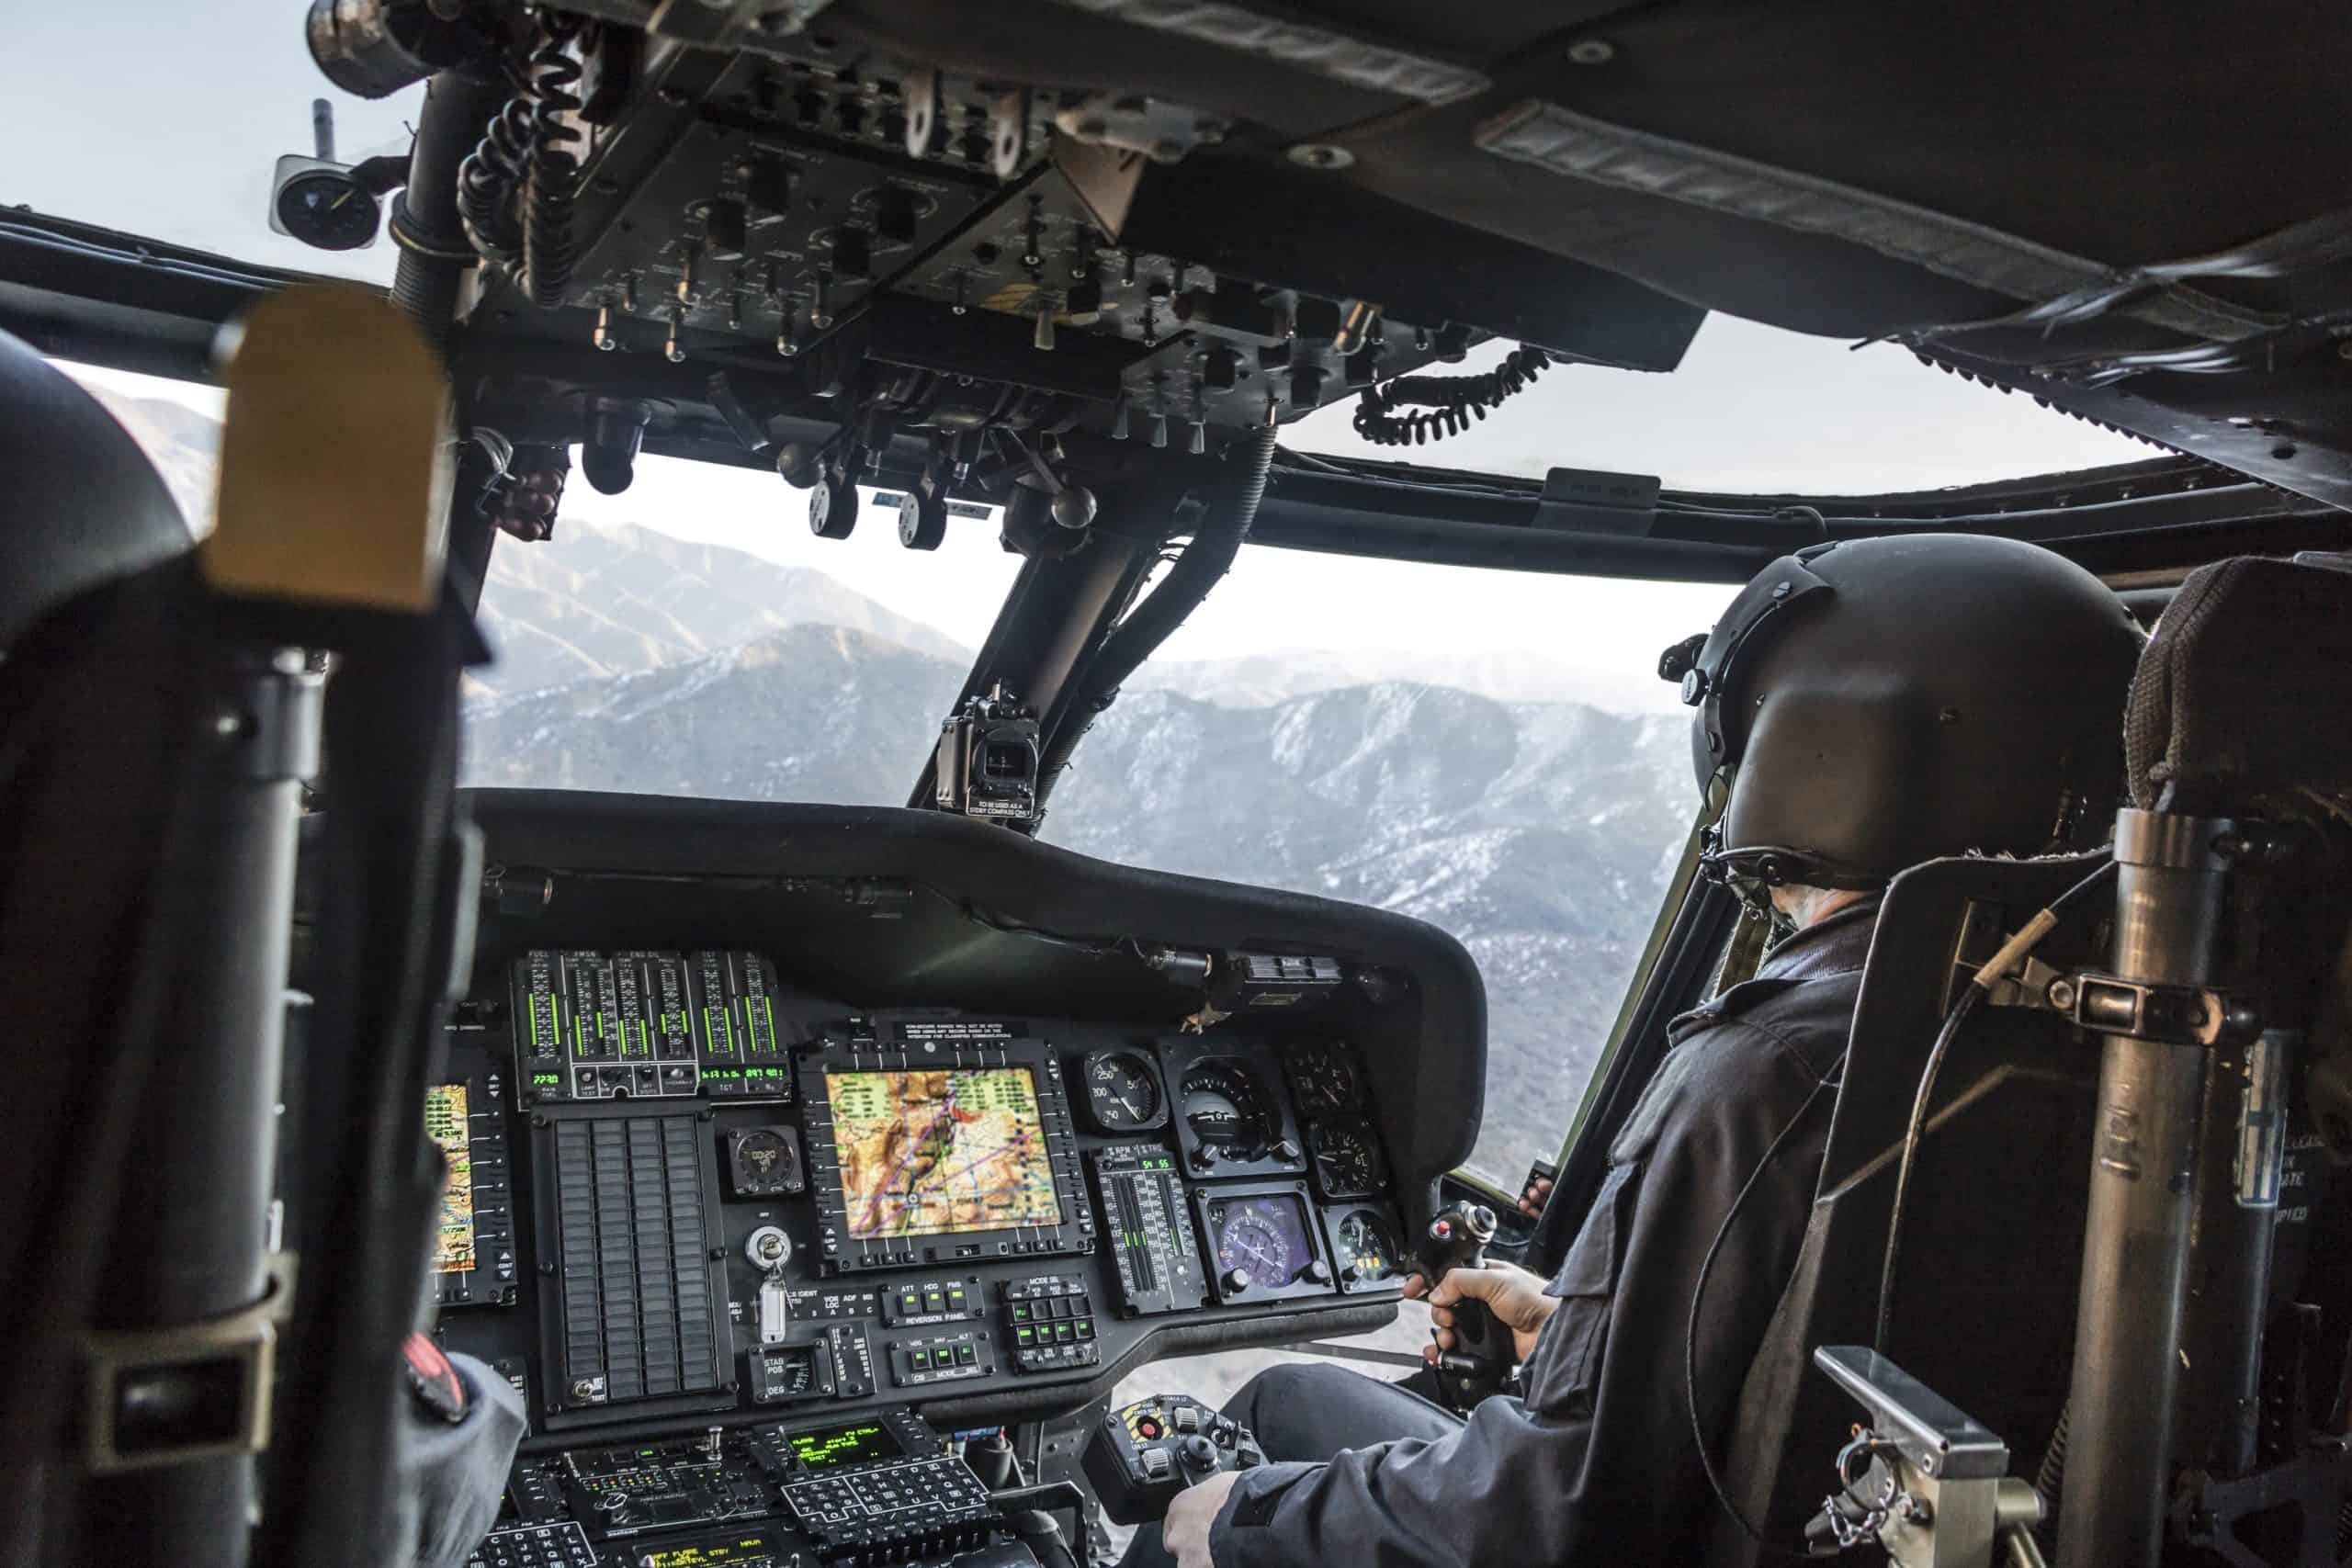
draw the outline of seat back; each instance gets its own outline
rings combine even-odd
[[[0,332],[0,473],[8,477],[0,492],[0,657],[4,655],[43,612],[102,583],[123,578],[191,548],[191,535],[162,479],[138,446],[90,394],[19,340]]]
[[[158,829],[176,795],[162,727],[191,711],[177,693],[191,537],[162,479],[131,437],[86,392],[20,341],[0,339],[0,1062],[19,1113],[0,1158],[0,1427],[30,1456],[35,1481],[0,1517],[0,1562],[62,1561],[51,1510],[71,1511],[62,1464],[82,1331],[92,1320],[90,1239],[102,1234],[104,1206],[92,1194],[114,1190],[93,1134],[133,1002],[125,976],[154,874]]]
[[[1980,1008],[1957,1036],[1939,1076],[1906,1203],[1888,1352],[1905,1369],[1998,1433],[2029,1475],[2045,1448],[2066,1398],[2098,1053],[2056,1013],[2024,1008]],[[1872,1342],[1884,1248],[1902,1146],[1923,1068],[1957,987],[2009,935],[2098,863],[2096,856],[2024,862],[1956,858],[1926,863],[1894,880],[1873,933],[1819,1185],[1798,1261],[1744,1385],[1724,1466],[1734,1501],[1773,1541],[1792,1545],[1831,1486],[1832,1462],[1856,1416],[1849,1401],[1810,1365],[1815,1346]],[[2105,912],[2093,910],[2049,935],[2036,955],[2063,966],[2093,954]],[[1724,1519],[1711,1561],[1755,1562],[1755,1545]]]

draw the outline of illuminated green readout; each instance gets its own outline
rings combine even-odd
[[[813,1469],[831,1467],[870,1460],[899,1457],[904,1451],[897,1438],[879,1423],[862,1423],[789,1435],[788,1440],[797,1460],[803,1466]]]
[[[741,1562],[749,1559],[767,1560],[775,1549],[765,1536],[747,1536],[733,1541],[712,1542],[632,1552],[632,1559],[641,1568],[715,1568],[718,1565]]]

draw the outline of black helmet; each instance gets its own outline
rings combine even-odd
[[[1731,789],[1704,860],[1713,874],[1835,888],[1872,888],[1922,860],[1970,852],[2033,854],[2096,843],[2110,823],[2120,793],[2121,712],[2143,638],[2129,609],[2092,574],[2039,546],[1991,536],[1917,534],[1818,545],[1773,562],[1740,593],[1711,633],[1668,649],[1660,673],[1682,682],[1684,701],[1695,706],[1693,763],[1702,795],[1721,774]]]

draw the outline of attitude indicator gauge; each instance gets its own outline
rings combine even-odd
[[[1262,1155],[1271,1142],[1271,1117],[1263,1090],[1249,1068],[1236,1060],[1214,1059],[1196,1063],[1181,1080],[1184,1120],[1201,1149],[1231,1159],[1254,1159]]]

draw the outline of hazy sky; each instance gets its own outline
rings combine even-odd
[[[268,233],[265,220],[271,164],[280,152],[309,152],[309,100],[334,100],[344,159],[401,147],[419,92],[372,104],[334,94],[311,63],[302,41],[303,0],[95,0],[89,5],[19,7],[0,56],[0,142],[16,152],[0,172],[0,205],[21,205],[290,266],[388,278],[391,247],[334,256]],[[1415,454],[1445,466],[1537,474],[1555,464],[1659,474],[1670,487],[1847,491],[1953,484],[2136,459],[2152,449],[1919,367],[1905,351],[1809,338],[1712,317],[1674,376],[1564,368],[1462,437]],[[1664,642],[1703,626],[1728,595],[1724,589],[1580,581],[1371,562],[1252,548],[1200,613],[1165,648],[1168,658],[1210,658],[1283,648],[1537,649],[1596,668],[1647,669]],[[827,544],[808,535],[802,498],[771,477],[648,460],[630,493],[608,500],[574,482],[569,513],[631,521],[824,570],[864,592],[969,643],[982,637],[1016,564],[996,548],[993,525],[957,520],[945,547],[927,557],[900,550],[888,517],[870,513],[851,541]],[[1290,446],[1332,453],[1360,452],[1341,404],[1287,432]],[[212,409],[217,398],[190,388],[169,395]]]

